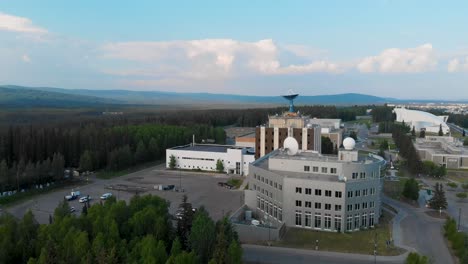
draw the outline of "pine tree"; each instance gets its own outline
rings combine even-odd
[[[466,135],[466,133],[464,129],[463,128],[462,135],[464,138]]]
[[[220,173],[224,172],[224,167],[223,162],[219,159],[218,158],[216,165],[216,171]]]
[[[93,158],[90,151],[89,150],[85,150],[81,156],[80,159],[80,168],[84,171],[92,171],[93,169]]]
[[[411,178],[405,182],[403,193],[402,192],[403,196],[414,201],[418,200],[419,196],[419,186],[417,181],[413,178]]]
[[[413,126],[411,133],[411,134],[414,138],[416,135],[415,126]]]
[[[177,233],[179,238],[180,236],[180,243],[182,244],[182,248],[185,249],[189,248],[188,247],[188,242],[190,231],[192,226],[193,218],[193,211],[191,203],[187,202],[188,198],[185,194],[183,197],[182,203],[179,205],[179,209],[181,213],[177,221]]]
[[[147,161],[148,159],[148,153],[145,145],[143,141],[141,140],[140,140],[137,146],[135,153],[135,160],[137,163],[141,163]]]
[[[176,165],[176,159],[174,155],[172,155],[168,158],[170,158],[169,163],[169,168],[171,169],[175,169]]]
[[[421,129],[420,132],[419,138],[420,137],[421,138],[425,138],[425,129]]]
[[[432,198],[429,202],[429,204],[431,208],[439,210],[440,209],[446,209],[447,207],[447,201],[445,195],[445,193],[443,189],[443,185],[439,183],[435,183],[437,184],[434,187],[434,193]]]
[[[442,124],[440,124],[440,126],[438,134],[439,136],[443,136],[444,134],[442,128]]]

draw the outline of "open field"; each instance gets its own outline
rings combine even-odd
[[[105,180],[96,178],[92,179],[93,183],[82,186],[75,186],[74,190],[80,190],[83,197],[88,194],[92,198],[91,204],[99,202],[99,197],[104,193],[111,192],[117,199],[129,201],[135,195],[137,190],[140,195],[150,194],[159,196],[169,201],[170,205],[169,210],[171,214],[175,213],[181,201],[184,194],[188,196],[188,201],[195,207],[204,206],[210,214],[210,216],[216,220],[221,219],[223,215],[227,214],[238,209],[243,202],[243,198],[242,191],[230,190],[221,187],[217,185],[217,181],[226,181],[230,176],[219,174],[212,174],[166,171],[161,165],[123,176]],[[54,210],[63,197],[71,191],[71,187],[61,188],[52,192],[39,195],[25,201],[6,208],[7,211],[18,217],[22,217],[27,211],[31,209],[39,223],[48,223],[49,214],[53,214]],[[184,190],[184,192],[169,191],[160,191],[155,189],[154,185],[174,185],[179,188],[180,185]],[[81,212],[82,205],[76,199],[68,203],[77,209],[77,215]]]
[[[364,230],[351,233],[344,233],[326,232],[300,229],[298,228],[290,228],[287,230],[283,240],[274,244],[275,246],[290,247],[306,249],[315,249],[318,239],[318,247],[320,251],[331,251],[349,253],[367,254],[372,255],[374,250],[374,244],[377,240],[377,254],[379,255],[392,256],[399,255],[404,252],[404,250],[396,247],[386,245],[386,241],[390,239],[391,235],[391,226],[390,222],[392,217],[388,212],[384,211],[382,218],[380,220],[380,224],[374,229]]]

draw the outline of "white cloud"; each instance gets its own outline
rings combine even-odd
[[[31,61],[30,57],[26,54],[23,54],[21,57],[22,61],[28,63],[32,62]]]
[[[449,61],[448,66],[447,68],[448,72],[468,72],[468,56],[464,58],[455,58]]]
[[[124,69],[107,69],[103,72],[116,75],[153,77],[172,80],[178,78],[202,80],[218,80],[232,77],[237,75],[248,74],[282,75],[287,74],[304,74],[316,72],[329,72],[333,73],[340,72],[341,68],[336,63],[320,60],[301,65],[290,65],[282,66],[278,58],[281,51],[271,38],[254,42],[245,42],[228,39],[205,39],[201,40],[156,42],[129,42],[111,43],[103,46],[103,59],[114,59],[133,62],[142,65]]]
[[[431,44],[425,44],[415,48],[401,49],[393,48],[384,50],[383,52],[376,56],[370,56],[363,59],[357,64],[357,69],[362,72],[367,73],[373,72],[392,73],[415,73],[433,70],[437,64],[437,60],[435,53]]]
[[[30,19],[22,17],[15,16],[3,13],[0,12],[0,31],[8,31],[26,33],[36,33],[40,34],[47,33],[47,30],[37,26],[33,25],[32,21]]]
[[[283,49],[299,57],[303,58],[314,59],[318,57],[327,53],[327,51],[322,49],[319,49],[304,45],[296,44],[289,44],[281,46]]]

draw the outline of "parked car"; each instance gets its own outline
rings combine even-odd
[[[72,191],[69,195],[65,195],[65,199],[69,201],[77,199],[81,194],[80,191]]]
[[[79,200],[80,203],[84,203],[90,201],[92,198],[88,196],[84,196],[86,197],[81,197]]]
[[[233,189],[234,187],[234,186],[226,182],[218,182],[218,186],[224,187],[228,189]]]
[[[105,200],[111,197],[112,197],[112,193],[107,193],[103,194],[100,198],[101,200]]]
[[[75,207],[71,207],[70,209],[70,213],[72,213],[76,211]]]

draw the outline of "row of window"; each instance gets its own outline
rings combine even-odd
[[[307,208],[312,208],[312,202],[310,201],[304,201],[304,207]],[[326,203],[324,203],[324,209],[327,210],[331,210],[332,208],[332,204]],[[322,209],[322,203],[316,202],[314,204],[314,208],[317,209]],[[334,210],[337,211],[341,211],[342,207],[341,205],[335,204],[334,206]],[[301,200],[297,200],[295,201],[296,207],[302,207],[302,203],[303,204]]]
[[[210,161],[214,161],[214,159],[207,158],[203,158],[187,157],[182,157],[182,159],[193,160],[203,160]]]
[[[354,197],[367,196],[368,196],[370,192],[370,195],[375,195],[375,189],[373,186],[372,188],[359,190],[349,191],[347,192],[347,196],[348,198],[352,198],[354,194]]]
[[[257,180],[269,185],[277,189],[282,190],[282,185],[265,177],[255,174],[254,175],[254,179],[258,179]]]
[[[348,204],[347,207],[347,211],[352,211],[354,207],[354,210],[360,210],[362,204],[362,209],[373,208],[375,207],[375,203],[374,201],[370,201],[370,202],[357,203],[353,205],[354,204]]]
[[[274,218],[280,222],[282,222],[282,211],[281,207],[278,206],[269,202],[268,201],[263,199],[258,196],[257,197],[257,208],[266,214]]]
[[[305,211],[303,219],[303,212],[298,209],[295,213],[295,225],[299,227],[313,228],[318,229],[333,230],[341,232],[341,227],[342,219],[341,215],[333,215],[333,227],[332,224],[332,214],[326,214],[322,217],[322,213],[315,213],[313,221],[312,223],[312,213],[309,211]],[[354,230],[365,229],[369,227],[374,227],[374,221],[375,213],[370,211],[369,216],[367,213],[351,215],[347,216],[346,231],[350,231]]]
[[[353,172],[352,175],[352,179],[366,179],[367,174],[365,173],[367,172]],[[376,171],[372,171],[370,176],[372,177],[370,178],[374,178],[378,177],[378,172]]]
[[[304,191],[306,195],[312,195],[312,188],[304,188]],[[332,197],[332,191],[330,190],[325,190],[324,193],[326,197]],[[317,196],[321,196],[322,194],[322,190],[320,189],[316,189],[315,188],[314,193]],[[296,187],[295,192],[298,194],[302,194],[303,188],[301,187]],[[342,192],[340,191],[335,191],[335,197],[337,198],[341,198],[342,196]]]
[[[319,167],[317,166],[313,166],[312,168],[312,172],[314,172],[318,173],[319,171]],[[321,173],[328,173],[328,168],[326,167],[321,167]],[[337,169],[335,168],[330,168],[330,172],[331,174],[335,174],[337,173]],[[310,172],[310,166],[304,166],[304,172]]]

